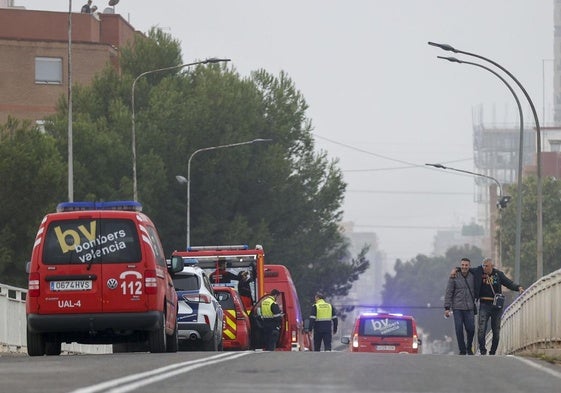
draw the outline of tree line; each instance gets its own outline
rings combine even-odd
[[[264,70],[257,70],[243,78],[231,65],[211,64],[187,69],[154,73],[138,79],[134,93],[138,191],[139,201],[158,228],[167,255],[186,246],[186,186],[177,182],[176,175],[187,176],[188,158],[197,149],[259,139],[272,139],[271,143],[258,143],[199,153],[191,163],[190,222],[191,245],[243,244],[264,246],[267,262],[286,265],[291,271],[300,296],[308,305],[318,289],[330,295],[344,295],[369,265],[363,257],[350,255],[348,243],[339,229],[346,185],[336,160],[329,160],[325,151],[316,151],[312,134],[313,124],[306,114],[308,105],[286,72],[275,76]],[[75,86],[73,90],[73,141],[74,201],[132,200],[131,87],[134,79],[144,71],[183,65],[179,42],[156,28],[121,50],[119,69],[108,67],[100,71],[89,86]],[[0,128],[0,202],[0,273],[3,283],[26,286],[25,262],[29,260],[38,225],[45,214],[53,211],[59,202],[67,200],[67,105],[65,97],[61,97],[56,114],[46,120],[44,131],[29,122],[10,118]]]

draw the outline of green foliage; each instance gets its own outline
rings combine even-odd
[[[552,177],[545,177],[542,182],[543,250],[543,274],[546,275],[561,268],[561,244],[558,240],[561,236],[561,181]],[[528,176],[523,179],[522,190],[522,215],[520,265],[520,284],[527,288],[536,280],[537,274],[537,178],[533,176]],[[517,185],[509,187],[508,193],[512,196],[512,201],[507,208],[502,210],[498,222],[500,231],[497,235],[500,240],[502,255],[502,264],[510,275],[514,277],[516,236]]]
[[[352,284],[369,266],[363,255],[353,258],[348,252],[348,246],[339,229],[345,186],[337,161],[329,161],[325,152],[315,152],[311,121],[306,116],[307,104],[288,76],[282,72],[277,78],[261,69],[244,78],[224,64],[213,64],[153,73],[137,78],[144,72],[182,64],[179,43],[155,28],[145,37],[137,37],[133,45],[122,50],[120,74],[110,67],[100,71],[89,86],[75,86],[73,98],[74,201],[132,199],[132,93],[134,98],[138,190],[139,200],[160,231],[166,254],[185,247],[186,217],[186,185],[176,182],[175,175],[187,176],[189,157],[193,158],[190,168],[191,186],[190,198],[191,244],[261,244],[266,249],[266,262],[286,265],[291,271],[301,298],[307,301],[320,289],[330,295],[346,295]],[[20,269],[23,265],[22,249],[28,255],[40,217],[65,198],[67,135],[67,104],[61,98],[58,113],[49,120],[45,134],[27,132],[36,139],[27,141],[27,152],[3,143],[2,149],[10,149],[3,156],[2,176],[13,180],[12,190],[18,190],[17,198],[3,194],[3,202],[15,204],[8,216],[15,224],[1,227],[0,260]],[[256,139],[271,139],[272,143],[258,143],[193,153],[202,148],[248,141]],[[27,197],[41,199],[41,203],[26,210],[27,216],[12,214]],[[29,228],[25,236],[20,236],[22,218]],[[41,179],[37,178],[40,168],[45,172]],[[22,166],[26,166],[24,176],[20,175]],[[130,91],[136,78],[135,92]]]
[[[461,247],[453,247],[449,249],[444,257],[430,257],[420,254],[413,259],[405,263],[398,259],[394,265],[395,275],[386,274],[384,288],[382,292],[382,307],[392,312],[401,312],[412,315],[416,318],[418,325],[433,338],[439,338],[451,334],[452,325],[442,323],[442,316],[444,308],[444,298],[445,290],[451,269],[458,266],[462,257],[468,257],[472,262],[472,266],[479,264],[483,258],[481,250],[475,246],[466,245]]]
[[[2,185],[0,189],[0,247],[0,275],[2,282],[17,285],[26,284],[25,262],[29,260],[38,225],[45,213],[53,210],[64,193],[64,181],[66,172],[63,160],[56,150],[54,139],[42,133],[28,122],[20,122],[10,117],[5,125],[0,125],[0,177]]]

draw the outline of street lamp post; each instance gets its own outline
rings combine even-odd
[[[74,198],[73,197],[74,193],[73,186],[73,133],[72,124],[73,120],[72,115],[72,58],[71,60],[72,52],[71,48],[72,46],[72,0],[69,0],[68,27],[68,61],[67,65],[68,71],[67,70],[68,84],[68,135],[68,186],[68,198],[69,202],[73,202]]]
[[[497,202],[497,207],[502,208],[506,207],[511,198],[512,197],[503,195],[503,191],[501,183],[494,177],[479,173],[469,171],[450,167],[445,166],[441,164],[435,164],[427,163],[424,165],[434,167],[439,169],[450,170],[463,173],[486,178],[491,180],[496,183],[499,191],[499,199]]]
[[[504,72],[514,81],[524,94],[531,108],[536,128],[536,141],[537,149],[536,153],[537,169],[537,270],[537,280],[543,276],[543,204],[541,166],[541,134],[538,116],[532,100],[524,87],[513,74],[504,67],[492,60],[477,54],[464,51],[457,49],[450,45],[428,42],[429,45],[438,47],[446,51],[450,51],[454,53],[464,54],[464,55],[478,58],[487,62],[495,66]],[[516,271],[521,270],[515,268]]]
[[[499,197],[497,201],[496,205],[500,212],[502,208],[506,208],[511,199],[510,196],[503,195],[503,191],[501,183],[495,178],[491,176],[486,175],[479,173],[469,171],[445,166],[441,164],[436,164],[426,163],[425,165],[434,167],[439,169],[450,170],[458,172],[464,173],[475,176],[482,177],[489,179],[495,182],[499,191]],[[500,249],[500,243],[499,246],[499,255],[501,254]],[[499,259],[499,266],[500,264],[500,257]],[[493,250],[497,250],[494,248],[493,246]],[[490,234],[493,236],[493,233]],[[493,241],[491,244],[493,245]],[[490,227],[493,228],[493,226]]]
[[[194,156],[200,152],[213,150],[233,147],[250,144],[264,142],[271,142],[273,139],[256,139],[248,141],[242,142],[208,147],[199,149],[193,152],[190,156],[188,160],[187,175],[187,179],[183,176],[177,175],[176,178],[179,183],[187,183],[187,192],[186,227],[186,245],[188,249],[190,246],[190,193],[191,171],[191,162]]]
[[[132,135],[131,139],[132,147],[133,175],[133,198],[136,202],[138,200],[137,181],[136,150],[135,116],[135,108],[134,99],[136,82],[142,77],[149,74],[166,71],[174,70],[186,67],[203,64],[223,62],[227,62],[231,59],[214,58],[210,58],[205,60],[190,63],[150,70],[142,73],[135,78],[132,84],[131,93],[131,107]]]
[[[523,155],[524,149],[523,145],[524,139],[523,118],[523,114],[519,98],[510,84],[499,74],[490,68],[478,63],[463,61],[453,57],[448,57],[436,56],[440,59],[447,60],[455,63],[472,65],[485,70],[493,74],[505,84],[513,96],[516,102],[519,114],[519,146],[518,157],[517,186],[517,201],[516,220],[515,243],[515,268],[514,270],[516,282],[519,282],[521,243],[521,233],[522,211],[522,182],[523,160]]]

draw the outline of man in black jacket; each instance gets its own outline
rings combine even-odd
[[[499,343],[501,318],[503,311],[503,307],[497,308],[493,304],[495,294],[502,294],[502,285],[511,290],[521,293],[525,290],[523,287],[509,279],[503,272],[493,267],[493,263],[491,258],[485,258],[481,266],[469,270],[475,275],[475,297],[480,299],[478,326],[478,338],[479,350],[481,355],[487,355],[485,335],[488,322],[491,319],[492,342],[489,355],[495,355]]]

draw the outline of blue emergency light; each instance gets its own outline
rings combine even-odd
[[[194,258],[183,258],[184,267],[185,266],[198,266],[199,262],[198,259]]]
[[[58,212],[84,211],[89,210],[109,210],[130,211],[134,211],[138,212],[142,211],[142,206],[139,202],[133,201],[109,201],[107,202],[63,202],[58,204],[56,210]]]

